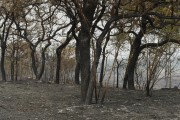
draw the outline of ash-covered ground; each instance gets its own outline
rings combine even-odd
[[[153,96],[147,98],[144,91],[132,91],[113,88],[108,88],[108,92],[105,99],[104,104],[100,104],[84,105],[81,102],[80,90],[80,86],[72,85],[60,85],[44,83],[39,83],[34,80],[30,81],[8,82],[0,82],[0,120],[180,120],[180,90],[159,90],[153,91]]]

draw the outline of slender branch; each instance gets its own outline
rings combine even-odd
[[[144,48],[156,47],[159,47],[165,45],[167,43],[172,42],[170,43],[175,43],[180,45],[180,40],[172,39],[169,39],[165,40],[159,43],[148,43],[141,46],[140,48],[141,52]]]
[[[137,37],[138,37],[138,34],[133,31],[128,31],[128,33],[131,33]]]
[[[104,13],[106,9],[106,7],[107,6],[103,5],[100,13],[98,17],[94,23],[92,27],[92,31],[91,34],[93,34],[95,30],[96,26],[97,28],[97,23],[100,21],[103,16]]]

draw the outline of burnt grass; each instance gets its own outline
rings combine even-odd
[[[145,92],[139,90],[132,91],[113,88],[109,88],[103,104],[83,105],[80,98],[80,86],[72,85],[60,85],[44,83],[40,83],[32,80],[30,81],[8,82],[0,82],[0,120],[180,120],[180,90],[153,90],[153,97],[146,97]]]

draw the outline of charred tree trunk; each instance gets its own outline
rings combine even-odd
[[[116,71],[117,71],[117,75],[116,78],[117,76],[117,81],[116,88],[119,88],[119,68],[121,63],[120,61],[119,63],[117,59],[117,66]]]
[[[31,55],[32,65],[32,69],[37,80],[38,77],[38,74],[36,62],[35,53],[36,51],[34,47],[30,47],[31,51]]]
[[[102,49],[101,46],[103,39],[106,34],[106,31],[103,35],[102,33],[96,43],[96,51],[95,51],[96,53],[94,57],[93,65],[92,65],[90,77],[89,85],[86,98],[85,104],[91,104],[92,102],[93,92],[95,88],[96,103],[97,102],[97,98],[96,87],[96,77],[97,69],[99,62],[101,54]]]
[[[61,64],[61,54],[63,50],[69,43],[71,39],[71,35],[70,37],[69,35],[71,31],[70,29],[67,34],[67,37],[65,42],[59,46],[56,50],[57,59],[56,64],[57,62],[56,67],[57,65],[56,70],[56,78],[55,83],[58,84],[59,84],[60,80],[60,76]]]
[[[41,56],[42,56],[41,60],[42,58],[40,71],[38,75],[38,80],[40,80],[41,79],[44,72],[46,59],[45,53],[47,49],[51,44],[51,42],[49,40],[48,43],[42,50]]]
[[[131,48],[129,56],[128,61],[126,68],[126,69],[123,82],[123,89],[127,89],[128,79],[128,67],[129,69],[128,65],[130,64],[130,59],[132,55],[132,46],[131,44]]]
[[[14,68],[15,56],[14,58],[15,52],[15,46],[13,41],[13,46],[11,58],[11,81],[14,81]]]
[[[109,34],[107,36],[105,44],[103,48],[102,54],[103,56],[102,55],[101,69],[99,83],[100,83],[100,87],[103,87],[103,83],[101,82],[103,82],[104,74],[104,69],[105,59],[106,55],[105,57],[106,49],[106,47],[108,42],[110,38],[110,31]]]
[[[131,55],[130,61],[128,65],[128,71],[127,76],[128,74],[127,80],[128,78],[127,82],[128,80],[128,89],[133,90],[135,89],[134,82],[134,72],[135,68],[138,58],[138,57],[140,53],[140,48],[139,50],[141,42],[140,41],[136,41],[138,42],[135,42],[133,47],[132,50],[133,48],[132,53],[132,57]]]
[[[15,64],[16,68],[15,77],[15,81],[19,80],[18,79],[18,67],[19,69],[18,64],[18,54],[17,56],[18,52],[18,50],[16,54],[16,57],[15,61],[16,59]]]
[[[15,51],[16,55],[15,53],[16,57],[15,55],[15,64],[16,68],[15,75],[15,81],[19,80],[18,79],[19,70],[19,66],[18,62],[20,58],[19,57],[19,50],[17,48]],[[18,44],[17,45],[18,47]]]
[[[99,16],[95,21],[93,25],[92,23],[94,19],[94,17],[95,11],[97,7],[98,1],[88,0],[84,2],[82,11],[83,13],[79,13],[81,24],[81,30],[79,33],[80,52],[80,60],[81,66],[80,64],[81,70],[81,78],[82,82],[81,87],[81,91],[82,101],[86,104],[91,104],[92,102],[92,100],[94,88],[96,88],[96,80],[97,66],[98,66],[101,53],[101,48],[102,42],[107,33],[110,31],[110,27],[112,23],[113,23],[115,19],[113,18],[108,21],[103,30],[103,31],[97,40],[96,45],[95,53],[93,64],[90,73],[90,40],[92,35],[93,35],[98,22],[100,21],[105,11],[106,6],[104,5],[103,4],[103,8]],[[75,2],[74,2],[77,7],[79,8],[79,5]]]
[[[102,59],[101,66],[100,78],[99,83],[100,83],[100,87],[103,87],[103,83],[104,75],[104,70],[105,58],[105,54],[103,49],[103,55]]]
[[[150,85],[150,83],[147,79],[146,88],[146,96],[148,97],[152,97],[152,93]]]
[[[14,19],[13,19],[10,21],[8,21],[9,17],[8,19],[9,15],[7,13],[5,16],[5,19],[1,27],[2,29],[2,30],[0,34],[1,49],[1,69],[2,81],[6,81],[7,79],[6,80],[6,76],[5,65],[4,67],[5,63],[5,59],[6,45],[8,38],[11,27],[14,21]],[[11,22],[10,23],[10,24],[7,23]]]
[[[128,77],[128,67],[127,65],[126,69],[123,82],[123,89],[127,89]]]
[[[35,53],[36,55],[36,46],[30,46],[31,52],[32,67],[34,73],[37,80],[40,80],[44,72],[45,67],[45,63],[46,59],[45,61],[46,57],[45,59],[45,53],[47,49],[51,44],[51,43],[49,40],[48,43],[42,50],[41,55],[42,59],[41,57],[42,60],[41,61],[40,71],[38,71],[38,68],[36,59],[35,55],[36,57]]]
[[[135,68],[138,58],[138,57],[140,53],[141,37],[139,40],[139,37],[136,37],[134,42],[133,43],[131,47],[131,49],[128,62],[125,73],[123,87],[125,89],[126,89],[128,84],[128,89],[134,90],[135,89],[134,84],[134,72]]]
[[[126,88],[126,83],[124,82],[128,82],[128,89],[133,90],[135,89],[134,82],[134,72],[135,68],[139,55],[141,51],[141,40],[144,35],[146,32],[146,28],[147,20],[146,22],[146,17],[145,14],[142,18],[141,24],[141,28],[138,34],[134,33],[135,35],[135,39],[131,47],[130,56],[128,61],[128,65],[127,66],[125,75],[124,80],[123,88]]]
[[[55,83],[58,84],[59,84],[60,80],[60,75],[61,61],[61,57],[62,49],[61,52],[58,48],[56,51],[57,60],[56,63],[56,78]]]
[[[84,102],[86,101],[87,93],[89,85],[90,79],[90,43],[91,35],[93,34],[91,30],[92,26],[92,24],[96,7],[97,7],[97,1],[89,0],[83,2],[83,10],[82,8],[83,16],[82,13],[79,14],[80,18],[81,25],[81,29],[78,36],[79,40],[80,59],[80,63],[81,77],[81,91],[82,101]],[[76,6],[80,6],[78,5],[76,4]]]
[[[79,34],[80,46],[79,48],[80,52],[80,62],[81,66],[80,64],[81,74],[81,91],[82,101],[85,102],[86,97],[89,84],[90,78],[90,37],[89,32],[85,27],[85,26],[81,28],[80,35]]]
[[[12,60],[11,63],[11,81],[14,81],[14,60]]]
[[[1,69],[2,81],[6,81],[6,74],[4,64],[5,66],[5,54],[6,46],[7,45],[3,44],[1,46]]]
[[[119,67],[116,68],[117,74],[117,79],[116,88],[120,87],[119,86]]]
[[[42,58],[41,63],[41,68],[39,73],[37,77],[38,80],[40,80],[44,72],[45,66],[45,60],[46,62],[45,57],[45,50],[43,50],[41,54],[42,57],[41,60]]]
[[[76,61],[75,74],[75,82],[78,86],[80,83],[79,77],[80,73],[80,53],[79,48],[79,44],[77,41],[76,46],[75,54],[76,56]]]
[[[92,102],[93,92],[95,87],[95,91],[96,89],[96,77],[97,69],[99,62],[99,61],[101,54],[102,49],[101,47],[103,40],[106,35],[110,30],[110,27],[112,23],[112,21],[111,21],[107,23],[104,29],[104,30],[101,34],[97,40],[96,45],[96,49],[95,53],[96,52],[93,64],[91,70],[89,85],[86,98],[85,104],[91,104]],[[96,92],[95,93],[96,95]]]

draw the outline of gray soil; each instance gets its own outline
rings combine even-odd
[[[19,81],[21,82],[11,83],[13,82],[0,83],[0,120],[180,120],[180,90],[159,90],[153,91],[153,97],[146,97],[144,91],[129,91],[118,89],[113,88],[109,88],[107,95],[103,104],[82,105],[80,97],[80,87],[73,85],[60,85],[44,83],[40,83],[33,81]]]

